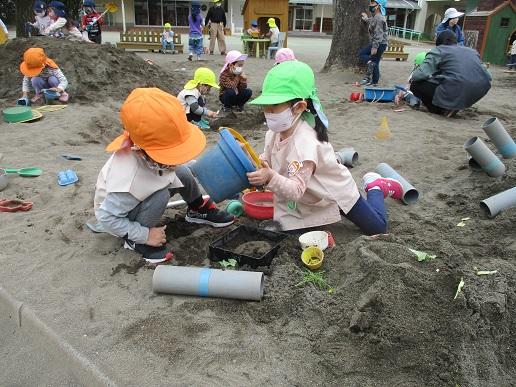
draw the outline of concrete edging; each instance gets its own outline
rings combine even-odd
[[[34,343],[36,343],[45,348],[47,352],[55,357],[66,370],[71,372],[81,384],[88,386],[102,387],[107,386],[116,386],[115,382],[105,375],[90,361],[81,354],[41,320],[36,315],[31,309],[16,299],[0,286],[0,312],[5,312],[7,316],[11,319],[15,328]]]

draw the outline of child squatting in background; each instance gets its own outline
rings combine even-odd
[[[52,59],[48,58],[42,48],[29,48],[24,52],[23,61],[20,65],[20,70],[24,77],[22,83],[22,98],[27,102],[31,84],[34,89],[36,95],[30,100],[34,103],[38,101],[42,98],[42,89],[48,89],[60,93],[59,101],[64,102],[68,101],[69,96],[66,90],[68,82],[63,73],[58,66]]]
[[[223,111],[228,114],[235,105],[237,111],[243,111],[245,103],[251,98],[252,92],[247,86],[247,77],[243,71],[244,62],[247,58],[247,55],[235,50],[232,50],[227,53],[224,66],[220,72],[219,81],[220,88],[219,97],[220,100],[223,105]]]
[[[191,160],[202,152],[206,144],[206,137],[196,126],[188,122],[182,106],[177,98],[157,88],[136,88],[130,94],[120,109],[120,116],[125,132],[114,140],[105,150],[113,153],[101,170],[97,179],[94,204],[96,218],[108,232],[123,239],[125,243],[124,247],[137,251],[145,258],[155,260],[171,259],[171,254],[165,245],[166,241],[165,226],[158,225],[167,207],[168,200],[178,192],[188,205],[185,221],[193,223],[206,224],[216,227],[224,227],[234,223],[234,217],[223,211],[218,210],[211,199],[204,199],[198,185],[189,168],[183,164]]]
[[[359,227],[363,233],[370,235],[384,233],[387,229],[387,217],[384,200],[387,196],[400,200],[402,194],[402,186],[397,180],[382,178],[379,174],[371,172],[364,174],[363,184],[368,199],[362,197],[348,169],[337,162],[333,148],[328,139],[327,128],[328,124],[317,95],[313,71],[307,64],[297,61],[286,61],[275,66],[268,72],[263,83],[262,95],[250,103],[264,106],[264,112],[268,128],[265,138],[264,152],[260,157],[265,164],[259,170],[247,174],[250,183],[255,186],[263,186],[274,192],[274,220],[279,222],[284,230],[293,230],[326,225],[340,221],[342,214]]]
[[[101,14],[96,11],[94,1],[90,0],[84,0],[82,9],[83,7],[84,14],[81,19],[81,24],[83,31],[87,31],[87,36],[89,40],[95,43],[100,44],[102,43],[101,33],[101,28],[103,21],[101,18]]]
[[[202,129],[209,129],[210,125],[208,121],[204,120],[202,116],[206,116],[209,118],[217,118],[217,113],[206,108],[205,105],[206,104],[205,97],[210,91],[212,87],[218,89],[220,88],[216,81],[216,77],[212,70],[202,67],[195,71],[193,80],[189,80],[185,85],[183,90],[179,93],[177,97],[185,110],[188,121],[196,125]]]
[[[51,20],[51,24],[45,29],[44,34],[49,36],[58,37],[64,37],[71,36],[77,39],[86,41],[90,42],[88,38],[82,35],[72,20],[66,18],[66,13],[65,6],[62,2],[58,1],[51,1],[48,6],[48,15]]]

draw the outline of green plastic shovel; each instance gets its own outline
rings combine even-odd
[[[6,174],[7,173],[12,173],[12,174],[16,173],[20,176],[25,177],[33,177],[40,176],[43,172],[44,171],[40,168],[36,167],[29,167],[31,168],[11,169],[5,169]]]

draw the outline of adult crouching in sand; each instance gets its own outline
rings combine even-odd
[[[120,116],[125,132],[111,143],[105,150],[114,153],[105,164],[97,178],[94,206],[96,218],[108,233],[122,238],[125,242],[124,247],[137,251],[145,258],[153,260],[167,260],[172,256],[166,245],[165,226],[158,225],[166,209],[169,198],[178,192],[188,205],[185,221],[192,223],[208,224],[214,227],[224,227],[234,223],[234,217],[223,211],[218,210],[211,199],[203,199],[200,189],[189,168],[183,164],[191,160],[202,152],[206,144],[206,138],[198,127],[188,122],[183,107],[177,98],[157,88],[136,88],[127,98],[120,110]]]
[[[419,98],[431,113],[441,114],[450,117],[454,115],[460,110],[468,108],[485,96],[491,87],[491,75],[480,60],[479,54],[473,49],[457,45],[456,35],[452,31],[446,30],[439,34],[436,41],[436,47],[426,54],[424,61],[413,72],[410,78],[410,91]]]

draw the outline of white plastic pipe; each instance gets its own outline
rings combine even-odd
[[[174,208],[183,205],[187,204],[186,203],[184,200],[180,199],[181,200],[171,201],[167,203],[167,208]],[[203,199],[208,199],[211,197],[208,195],[203,195]]]
[[[503,158],[509,159],[516,156],[516,145],[514,141],[508,133],[501,122],[495,117],[491,117],[483,124],[482,128],[488,136],[491,139]]]
[[[495,177],[502,176],[505,172],[505,166],[496,156],[485,144],[479,137],[472,137],[464,144],[464,148],[475,160],[480,166],[489,176]]]
[[[408,181],[396,172],[391,166],[386,163],[380,163],[376,168],[377,173],[379,173],[382,177],[396,179],[402,185],[403,193],[402,201],[406,204],[411,204],[415,203],[418,199],[419,193],[415,187],[411,185]]]
[[[264,276],[262,272],[241,271],[231,270],[222,270],[207,268],[203,268],[172,266],[161,265],[157,267],[154,272],[152,284],[153,292],[208,297],[212,297],[259,301],[263,297],[264,287]]]
[[[335,152],[337,159],[340,163],[348,167],[352,167],[356,165],[358,163],[358,159],[359,157],[358,152],[355,151],[353,147],[346,147],[344,148],[343,148],[337,152]]]
[[[492,218],[499,214],[503,210],[516,206],[516,187],[512,188],[492,196],[486,199],[481,201],[480,206],[484,210],[488,217]]]

